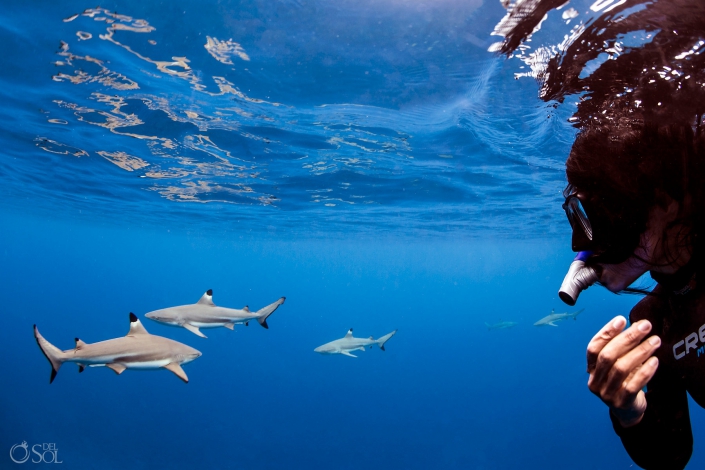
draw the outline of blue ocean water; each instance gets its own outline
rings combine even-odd
[[[533,323],[553,310],[566,311],[556,294],[571,258],[568,224],[560,208],[564,161],[575,132],[566,121],[573,109],[570,101],[556,107],[537,101],[534,81],[513,79],[523,66],[487,52],[504,9],[495,1],[350,1],[130,2],[93,4],[75,1],[7,4],[0,18],[0,37],[5,45],[0,76],[1,159],[0,302],[4,318],[0,341],[6,359],[0,362],[0,469],[45,464],[14,464],[7,453],[18,443],[51,445],[64,468],[236,468],[563,469],[634,468],[610,425],[605,407],[586,389],[585,346],[594,333],[613,316],[627,313],[638,299],[591,287],[577,305],[586,312],[556,328],[535,328]],[[167,371],[127,371],[119,376],[104,368],[90,368],[80,375],[67,363],[50,386],[50,367],[31,334],[33,323],[57,347],[71,350],[76,336],[89,343],[125,335],[133,311],[149,331],[196,347],[204,355],[185,366],[188,385]],[[256,324],[207,330],[208,340],[143,318],[146,311],[195,302],[209,288],[218,306],[259,308],[286,296],[265,330]],[[313,348],[343,336],[350,327],[362,338],[398,330],[383,352],[374,347],[353,357],[316,355]],[[695,442],[704,431],[705,411],[691,406]],[[488,331],[484,323],[518,321],[513,329]],[[702,468],[705,457],[697,446],[688,468]],[[543,34],[560,37],[562,29],[547,22]]]

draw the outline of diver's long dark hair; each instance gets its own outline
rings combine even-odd
[[[567,180],[582,190],[598,195],[602,203],[600,208],[610,220],[620,220],[619,230],[633,232],[614,235],[628,237],[637,236],[645,230],[650,210],[657,205],[666,206],[665,194],[685,208],[670,227],[683,227],[676,234],[675,246],[678,250],[686,248],[694,255],[691,268],[694,272],[702,271],[705,265],[703,261],[705,230],[705,147],[699,116],[691,123],[672,123],[665,125],[647,122],[631,113],[613,125],[588,128],[579,133],[566,163]],[[647,290],[630,288],[625,293],[647,293]],[[676,259],[676,253],[666,253],[668,263]],[[671,245],[668,240],[663,240],[666,247]]]

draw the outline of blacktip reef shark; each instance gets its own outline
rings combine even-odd
[[[141,369],[146,370],[164,368],[172,372],[185,382],[188,382],[188,378],[181,366],[201,356],[199,351],[184,344],[167,338],[149,334],[134,314],[130,312],[130,329],[126,336],[90,344],[88,344],[75,337],[75,348],[70,350],[62,351],[50,343],[42,336],[34,324],[34,335],[40,348],[52,366],[50,383],[53,382],[59,369],[64,362],[73,362],[78,364],[80,373],[87,367],[97,367],[104,366],[111,369],[119,375],[127,369]]]
[[[368,338],[357,338],[353,337],[353,330],[351,327],[343,338],[329,342],[314,349],[314,351],[323,354],[341,354],[352,357],[358,357],[350,353],[357,350],[365,351],[365,346],[370,346],[370,348],[375,344],[379,345],[380,349],[384,351],[384,344],[398,331],[396,330],[376,340],[371,336]]]
[[[491,324],[485,322],[485,324],[488,330],[509,329],[519,324],[517,322],[507,321],[500,321],[499,323]]]
[[[534,323],[534,326],[552,326],[556,327],[559,326],[554,323],[557,321],[561,321],[570,318],[576,319],[577,315],[578,315],[585,310],[581,309],[575,312],[569,313],[556,313],[552,308],[551,314],[550,314]]]
[[[285,300],[283,296],[275,302],[255,312],[250,312],[248,305],[241,309],[234,309],[216,306],[212,299],[213,292],[210,288],[203,295],[198,302],[194,304],[171,307],[150,312],[145,315],[149,319],[172,326],[180,326],[201,337],[206,338],[199,328],[209,328],[224,327],[233,330],[235,324],[243,324],[248,325],[249,321],[255,320],[266,329],[268,328],[267,319]]]

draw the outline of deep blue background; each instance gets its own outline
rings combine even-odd
[[[590,288],[579,301],[586,312],[556,328],[535,328],[531,324],[554,308],[564,310],[555,294],[571,254],[557,241],[432,240],[359,239],[311,240],[223,237],[198,231],[176,232],[152,227],[96,225],[79,219],[45,220],[4,212],[0,280],[4,322],[0,337],[4,359],[0,364],[0,450],[18,443],[56,442],[65,468],[418,468],[547,469],[630,468],[631,464],[611,429],[605,408],[585,387],[584,348],[591,335],[614,315],[626,313],[636,298],[614,296],[599,288]],[[210,287],[217,305],[260,307],[284,294],[288,301],[271,317],[269,331],[256,325],[208,331],[209,339],[144,320],[149,332],[180,340],[201,350],[204,356],[184,367],[191,381],[186,385],[167,371],[114,373],[106,369],[89,369],[79,376],[73,364],[64,364],[52,386],[48,384],[50,367],[30,334],[34,322],[46,338],[60,348],[71,349],[75,335],[90,343],[126,334],[129,310],[141,315],[154,308],[194,302]],[[369,349],[356,358],[316,355],[312,348],[343,335],[350,326],[361,336],[379,336],[398,327],[385,352]],[[513,330],[487,331],[483,323],[501,320],[519,321]],[[695,443],[702,432],[703,410],[692,407]],[[703,464],[702,448],[697,446],[690,469]]]
[[[7,453],[14,444],[56,443],[63,468],[75,469],[281,469],[628,469],[634,467],[612,430],[605,407],[586,389],[585,344],[615,314],[626,315],[638,297],[616,296],[594,286],[579,299],[586,312],[556,328],[531,326],[552,310],[566,311],[555,294],[570,262],[568,225],[560,208],[565,159],[575,132],[564,120],[574,110],[569,99],[556,109],[537,100],[534,81],[513,79],[521,64],[487,53],[493,27],[505,12],[497,1],[325,0],[110,1],[102,15],[115,20],[115,11],[156,27],[149,34],[120,30],[113,36],[142,57],[101,38],[107,23],[85,16],[62,21],[95,5],[73,0],[4,3],[0,24],[0,216],[0,469],[17,468]],[[209,288],[217,305],[259,308],[284,295],[288,301],[269,319],[270,330],[253,325],[207,331],[208,339],[146,320],[147,331],[182,341],[202,351],[204,356],[185,366],[188,385],[166,371],[115,373],[94,367],[79,375],[75,365],[66,363],[50,386],[50,367],[31,336],[33,323],[57,348],[73,348],[75,336],[89,343],[125,335],[130,310],[140,316],[154,309],[195,302]],[[380,336],[398,328],[383,353],[374,347],[355,358],[317,355],[312,349],[344,335],[351,326],[357,336]],[[239,43],[251,60],[222,64],[205,51],[206,36]],[[185,57],[198,84],[163,73],[151,61]],[[108,70],[140,84],[138,89],[116,89],[101,81],[108,75],[85,56],[101,61]],[[554,11],[541,29],[555,44],[569,28]],[[128,172],[103,156],[121,151],[150,165]],[[695,443],[702,442],[705,411],[691,407]],[[242,94],[217,95],[216,77],[225,78]],[[487,331],[484,322],[519,321],[513,330]],[[705,449],[697,444],[689,469],[705,466]],[[59,48],[62,40],[76,56],[70,66]],[[584,15],[591,0],[570,2]],[[104,126],[110,119],[130,121],[112,130]],[[87,80],[51,79],[59,73]],[[78,40],[78,31],[92,34],[91,40]]]

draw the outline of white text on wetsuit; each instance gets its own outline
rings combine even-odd
[[[705,355],[705,323],[699,329],[697,333],[695,332],[691,333],[684,339],[674,344],[673,349],[673,353],[676,360],[683,358],[686,355],[692,350],[697,350],[697,356]]]

